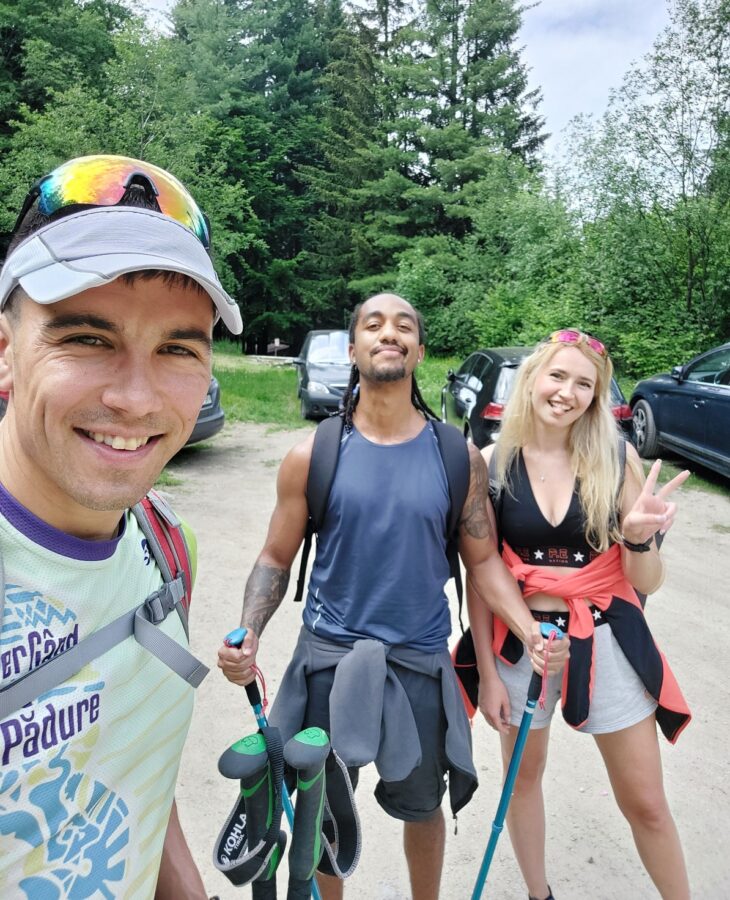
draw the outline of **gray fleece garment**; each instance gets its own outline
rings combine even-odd
[[[425,653],[404,647],[387,645],[372,639],[360,639],[351,644],[337,643],[320,638],[303,627],[292,659],[285,673],[270,715],[271,724],[279,728],[284,742],[303,728],[307,701],[306,675],[336,666],[330,701],[330,738],[332,746],[347,766],[360,767],[374,761],[381,779],[390,782],[404,780],[421,761],[420,742],[409,700],[390,664],[395,664],[440,680],[446,723],[445,750],[449,765],[449,790],[451,810],[455,815],[470,799],[477,786],[477,778],[471,751],[471,732],[448,651]]]

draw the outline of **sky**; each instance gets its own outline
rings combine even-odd
[[[546,129],[551,135],[546,147],[549,153],[559,153],[561,133],[571,119],[581,113],[600,116],[606,108],[610,90],[619,87],[623,76],[632,62],[637,62],[650,50],[654,39],[668,22],[667,8],[668,0],[543,0],[525,12],[518,42],[523,48],[523,59],[530,69],[530,87],[541,87],[543,99],[538,111],[546,118]],[[145,0],[144,4],[152,11],[169,9],[173,0]]]
[[[547,144],[548,152],[558,152],[562,131],[573,117],[581,113],[599,116],[606,110],[610,90],[620,87],[623,76],[633,62],[638,62],[650,49],[655,38],[668,23],[667,0],[544,0],[524,13],[519,43],[523,48],[523,60],[530,69],[530,87],[541,87],[543,99],[538,111],[546,118],[546,129],[552,135]]]

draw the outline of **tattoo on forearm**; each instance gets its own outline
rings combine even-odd
[[[476,538],[487,538],[490,533],[490,527],[487,509],[488,495],[488,470],[482,458],[475,459],[470,453],[471,483],[469,491],[462,513],[459,527],[464,529],[469,536]]]
[[[285,595],[289,581],[290,571],[256,563],[247,581],[244,596],[242,623],[253,629],[257,636],[260,636],[269,620],[279,606]]]

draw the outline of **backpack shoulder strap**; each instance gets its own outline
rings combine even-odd
[[[625,481],[625,473],[627,454],[627,443],[626,438],[619,434],[618,445],[619,477],[617,493],[617,499],[620,495]]]
[[[463,587],[458,550],[458,533],[461,514],[468,494],[470,481],[470,470],[469,449],[463,434],[452,425],[434,419],[433,424],[448,484],[450,502],[447,529],[447,541],[446,552],[451,575],[454,579],[458,602],[459,623],[463,634],[464,628],[462,619]]]
[[[445,470],[449,489],[450,505],[447,537],[452,538],[458,534],[458,526],[465,501],[468,494],[470,481],[470,465],[468,445],[464,437],[457,428],[449,424],[437,420],[432,423],[438,440],[438,444]]]
[[[320,530],[324,521],[328,501],[337,466],[345,419],[340,415],[325,418],[317,427],[312,447],[306,491],[309,514],[301,557],[299,573],[294,601],[300,603],[303,597],[308,559],[310,552],[313,535]]]
[[[320,529],[323,523],[331,488],[335,475],[344,425],[343,417],[338,415],[323,420],[316,429],[309,469],[306,493],[310,516],[315,534]]]
[[[497,479],[497,449],[496,446],[490,457],[488,465],[489,493],[495,516],[497,531],[497,543],[500,553],[502,552],[502,542],[500,532],[501,513],[502,503],[502,491],[499,490]]]
[[[183,591],[182,601],[178,608],[187,635],[188,632],[188,613],[192,597],[194,561],[190,551],[183,524],[163,497],[152,489],[141,501],[131,509],[147,541],[149,549],[162,574],[164,583],[171,582],[180,577]]]
[[[86,665],[131,636],[192,686],[197,688],[209,670],[183,646],[163,632],[158,626],[173,609],[177,609],[187,633],[187,609],[192,581],[192,563],[182,524],[162,498],[152,492],[132,509],[163,577],[163,586],[147,597],[145,601],[84,638],[61,654],[46,661],[0,691],[0,721],[21,707],[73,677]]]

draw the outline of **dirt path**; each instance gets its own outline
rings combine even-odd
[[[707,900],[730,898],[730,755],[727,751],[730,715],[727,666],[722,664],[730,636],[727,582],[730,571],[730,500],[685,488],[681,493],[679,519],[664,548],[669,573],[665,586],[650,599],[648,613],[654,634],[670,660],[695,716],[675,748],[661,740],[667,788],[685,848],[695,897]],[[192,648],[212,667],[222,636],[238,623],[244,581],[262,544],[274,500],[276,469],[288,449],[305,435],[303,431],[271,431],[263,425],[230,425],[207,449],[185,451],[169,468],[181,483],[166,490],[198,534],[200,563],[192,620]],[[594,743],[556,719],[546,778],[549,874],[559,900],[640,900],[657,896],[636,855],[628,827],[617,810]],[[243,690],[230,686],[215,669],[201,686],[180,775],[177,795],[181,817],[210,894],[229,900],[250,895],[250,888],[235,889],[211,864],[213,842],[234,801],[237,788],[217,774],[218,755],[235,740],[256,730]],[[470,896],[501,787],[497,735],[480,719],[474,729],[475,756],[481,783],[473,802],[459,815],[457,836],[449,824],[441,898],[459,900]],[[401,826],[382,813],[371,794],[377,777],[370,766],[362,775],[357,799],[363,822],[364,844],[360,866],[347,885],[346,896],[360,900],[406,900],[410,895],[401,845]],[[265,635],[260,656],[271,694],[275,694],[298,633],[301,613],[291,602],[293,587]],[[521,899],[525,894],[505,831],[490,874],[488,897]],[[279,870],[279,896],[286,896],[286,863]]]

